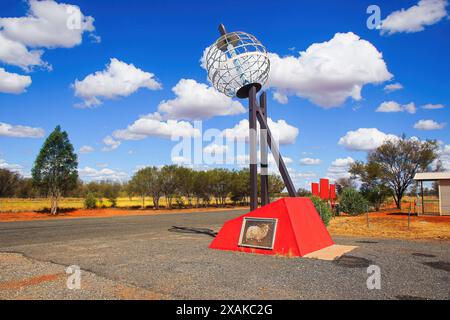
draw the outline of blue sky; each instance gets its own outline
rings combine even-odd
[[[92,152],[79,153],[80,174],[86,180],[101,178],[128,178],[139,166],[171,164],[171,150],[175,144],[166,134],[148,133],[132,138],[124,138],[136,133],[130,126],[143,116],[160,112],[161,118],[155,121],[166,126],[168,120],[191,124],[193,120],[160,111],[161,102],[165,101],[175,108],[198,109],[187,95],[191,93],[184,82],[179,87],[186,95],[179,96],[171,90],[183,79],[192,79],[194,91],[204,85],[205,103],[224,104],[214,115],[202,119],[204,128],[231,129],[248,116],[244,111],[224,115],[233,102],[212,94],[206,71],[199,65],[203,51],[218,38],[217,24],[224,23],[229,31],[245,31],[255,35],[270,51],[273,70],[285,68],[293,74],[271,75],[267,84],[269,115],[274,121],[285,120],[289,127],[298,128],[298,134],[286,133],[291,143],[281,144],[282,154],[292,160],[288,165],[298,188],[322,177],[338,178],[345,175],[346,167],[351,161],[365,158],[367,151],[374,148],[385,138],[404,133],[409,136],[436,139],[441,142],[441,158],[450,171],[449,107],[450,103],[450,26],[447,3],[439,0],[407,1],[378,1],[382,23],[381,29],[369,29],[365,23],[369,16],[365,11],[372,1],[259,1],[254,11],[244,10],[241,1],[227,1],[225,12],[223,3],[208,1],[81,1],[71,0],[45,3],[7,0],[0,3],[0,33],[5,44],[2,51],[0,37],[0,77],[14,79],[13,87],[0,83],[0,166],[15,169],[28,176],[34,160],[45,138],[58,124],[67,131],[76,150],[88,145]],[[145,78],[129,90],[118,78],[107,94],[95,77],[89,81],[85,78],[100,71],[105,75],[113,57],[124,70],[121,76],[126,78],[132,71]],[[56,25],[40,30],[40,23],[47,15],[53,17],[67,12],[60,10],[62,3],[79,7],[84,22],[81,28],[68,32],[60,32],[58,19],[48,22]],[[113,149],[103,141],[108,136],[120,145]],[[402,88],[388,93],[386,85],[401,84]],[[285,94],[288,101],[273,98],[275,92]],[[27,31],[23,26],[30,22],[38,27]],[[356,87],[360,88],[360,95],[348,92]],[[73,86],[77,79],[84,85],[78,89]],[[124,136],[114,132],[128,128]],[[93,96],[99,100],[90,105]],[[337,100],[333,92],[344,98]],[[11,51],[20,46],[23,51]],[[245,108],[247,101],[240,101]],[[15,21],[6,18],[22,18]]]

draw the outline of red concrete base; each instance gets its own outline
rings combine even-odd
[[[275,202],[257,209],[232,220],[227,221],[222,228],[209,247],[213,249],[238,251],[252,253],[289,256],[303,256],[312,252],[325,248],[334,244],[332,239],[315,208],[312,202],[309,198],[282,198]],[[278,219],[276,235],[273,250],[251,248],[238,246],[239,239],[242,223],[244,217],[273,218]]]

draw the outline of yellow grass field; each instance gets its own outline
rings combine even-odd
[[[38,211],[50,208],[50,199],[42,198],[31,199],[9,198],[0,198],[0,212],[13,212],[34,211]],[[64,198],[60,200],[59,207],[65,209],[69,208],[78,209],[84,208],[84,198]],[[142,207],[142,198],[134,197],[131,200],[127,197],[121,197],[117,199],[117,207],[121,208],[136,207]],[[104,199],[103,201],[97,203],[97,207],[110,207],[111,205],[108,200]],[[153,205],[151,198],[145,198],[145,206]],[[164,198],[160,198],[160,206],[166,206],[166,202]],[[176,208],[176,203],[174,200],[172,204]]]

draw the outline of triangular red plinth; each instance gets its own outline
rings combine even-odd
[[[282,198],[277,201],[257,209],[232,220],[227,221],[222,228],[209,247],[213,249],[238,251],[252,253],[266,254],[288,256],[303,256],[307,254],[324,248],[334,244],[332,239],[315,208],[312,202],[309,198]],[[278,218],[273,249],[263,249],[238,246],[243,217],[266,218]]]

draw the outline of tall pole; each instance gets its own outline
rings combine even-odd
[[[261,171],[261,204],[264,205],[268,204],[270,202],[268,186],[268,155],[267,134],[267,130],[260,128],[260,137]],[[263,92],[260,96],[260,111],[267,122],[267,101],[266,92]]]
[[[268,145],[271,150],[281,175],[290,197],[296,197],[296,193],[295,188],[290,177],[283,159],[280,154],[280,152],[268,126],[266,119],[262,116],[261,112],[257,112],[257,117],[261,127],[267,130],[267,139]]]
[[[257,114],[256,91],[256,86],[251,86],[249,94],[249,128],[250,168],[250,211],[257,209],[258,203],[258,198],[257,175],[257,144],[256,146],[257,138]]]

